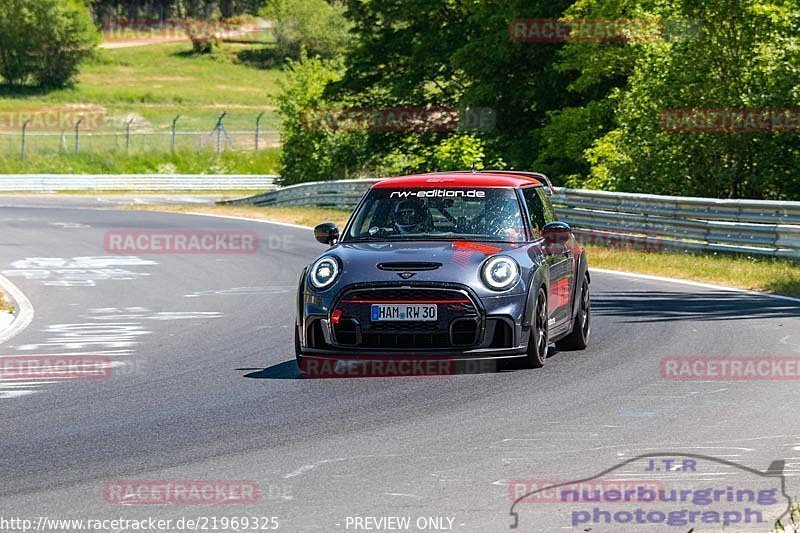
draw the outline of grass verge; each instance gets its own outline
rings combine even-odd
[[[669,277],[717,284],[790,296],[800,297],[800,264],[780,259],[726,255],[696,255],[687,253],[665,252],[653,253],[592,245],[586,245],[590,267]],[[148,206],[148,210],[180,212],[196,212],[258,219],[312,226],[324,221],[335,222],[341,229],[349,216],[349,211],[315,207],[186,206]],[[142,209],[137,205],[130,209]]]
[[[224,44],[209,55],[192,54],[189,41],[128,48],[103,49],[83,65],[73,85],[56,90],[0,85],[0,174],[51,173],[55,169],[64,174],[95,173],[274,173],[277,169],[279,117],[275,110],[275,97],[279,92],[279,81],[284,75],[279,63],[251,59],[272,49],[262,44]],[[225,143],[226,153],[218,156],[214,153],[216,142],[210,134],[223,111],[228,112],[223,123],[231,141]],[[22,154],[21,127],[26,117],[32,120],[26,139],[25,161]],[[89,113],[76,144],[74,132],[75,121],[83,113]],[[263,113],[259,142],[260,152],[255,152],[255,130],[257,117]],[[172,120],[179,115],[174,150],[172,154]],[[125,133],[129,123],[131,136],[128,140]],[[237,151],[226,151],[232,145]]]
[[[280,148],[267,148],[257,152],[233,151],[216,154],[206,151],[183,150],[173,153],[156,151],[129,155],[115,151],[73,154],[63,153],[38,154],[23,161],[18,155],[0,156],[0,174],[23,174],[52,173],[56,168],[58,173],[66,174],[275,174],[279,169]]]
[[[262,122],[263,130],[275,129],[279,121],[274,106],[274,98],[279,92],[278,81],[284,75],[279,66],[251,65],[240,58],[261,51],[264,45],[224,44],[211,55],[191,54],[191,42],[179,42],[128,48],[98,50],[95,56],[83,65],[74,85],[46,92],[33,88],[19,88],[0,84],[0,111],[32,110],[79,104],[99,106],[103,111],[103,128],[121,129],[127,119],[134,119],[134,130],[168,130],[174,117],[180,113],[179,130],[211,131],[222,110],[230,111],[224,125],[230,130],[254,128],[256,116],[262,111],[266,113]]]
[[[2,290],[0,290],[0,313],[13,313],[15,310],[11,304],[8,298]]]

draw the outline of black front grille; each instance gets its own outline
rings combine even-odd
[[[337,344],[378,349],[442,349],[475,345],[480,341],[481,324],[479,311],[465,292],[449,289],[410,287],[384,287],[376,289],[356,289],[346,292],[336,305],[336,313],[341,312],[338,324],[333,324],[334,337]],[[438,312],[437,321],[399,322],[387,321],[371,322],[371,305],[390,302],[436,303]]]
[[[452,344],[460,346],[468,346],[476,343],[479,331],[478,326],[478,321],[474,319],[464,318],[454,320],[451,324],[451,340]]]
[[[441,267],[442,263],[428,262],[387,262],[383,263],[379,263],[377,267],[382,270],[391,271],[424,271],[435,270]]]
[[[383,349],[437,349],[446,348],[450,346],[449,334],[440,332],[434,333],[407,333],[403,334],[381,333],[370,332],[364,334],[361,346],[366,348]]]
[[[339,344],[350,345],[354,345],[358,344],[358,325],[355,320],[348,318],[341,320],[335,327],[336,340]]]
[[[350,291],[342,298],[343,301],[350,300],[383,300],[398,301],[421,300],[468,300],[467,296],[460,292],[452,290],[441,289],[399,288],[365,289],[358,289]]]

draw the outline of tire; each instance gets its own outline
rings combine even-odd
[[[581,289],[579,309],[574,322],[572,331],[565,337],[555,343],[558,350],[582,350],[586,348],[588,344],[591,330],[591,306],[588,281],[584,279]]]
[[[530,336],[527,353],[525,357],[521,359],[520,366],[527,369],[536,368],[540,368],[544,365],[546,361],[549,343],[547,300],[544,289],[540,288],[537,295],[537,299],[532,322]]]

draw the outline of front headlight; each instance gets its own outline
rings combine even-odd
[[[323,257],[313,264],[309,272],[309,278],[311,283],[315,288],[322,289],[326,288],[334,282],[338,276],[340,271],[338,261],[332,257]]]
[[[510,288],[519,279],[519,268],[516,262],[509,257],[503,256],[495,256],[486,261],[482,267],[481,276],[484,282],[490,289],[497,290],[504,290]]]

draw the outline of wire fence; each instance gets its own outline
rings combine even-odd
[[[157,131],[138,129],[130,120],[119,129],[82,130],[79,123],[76,127],[57,131],[30,131],[25,123],[17,130],[0,129],[0,157],[18,157],[24,160],[38,155],[59,154],[101,153],[106,152],[124,154],[155,152],[166,153],[180,151],[210,151],[219,153],[226,151],[255,151],[280,146],[280,132],[273,129],[262,129],[259,117],[253,129],[228,131],[223,123],[226,113],[222,113],[214,127],[206,131],[183,131],[177,128],[178,116],[169,129]]]

